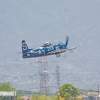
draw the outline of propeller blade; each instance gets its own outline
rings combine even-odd
[[[68,35],[67,37],[66,35],[66,45],[68,45],[69,39]]]

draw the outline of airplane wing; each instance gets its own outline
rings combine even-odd
[[[72,50],[77,48],[78,47],[75,47],[71,48],[67,48],[67,50]]]
[[[71,54],[72,53],[74,52],[72,51],[78,47],[72,47],[74,48],[69,48],[66,50],[70,50]]]

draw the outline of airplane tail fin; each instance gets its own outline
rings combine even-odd
[[[28,51],[28,47],[25,41],[26,40],[22,40],[22,50],[23,56],[25,56],[27,51]]]

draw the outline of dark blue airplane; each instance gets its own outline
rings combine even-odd
[[[41,46],[35,49],[29,49],[25,41],[26,40],[22,40],[22,57],[25,58],[39,57],[51,55],[56,55],[56,57],[60,57],[61,55],[60,54],[67,51],[68,50],[72,50],[76,48],[76,47],[68,49],[67,47],[69,39],[69,37],[66,37],[66,43],[65,44],[63,43],[52,44],[48,42]]]

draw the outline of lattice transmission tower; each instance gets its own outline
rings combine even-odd
[[[57,83],[57,92],[59,90],[60,84],[60,71],[59,70],[60,66],[58,64],[56,67],[56,71]]]
[[[49,81],[48,68],[48,62],[46,57],[42,57],[38,59],[39,67],[41,68],[39,68],[40,82],[40,92],[46,94],[50,93],[49,92]]]

